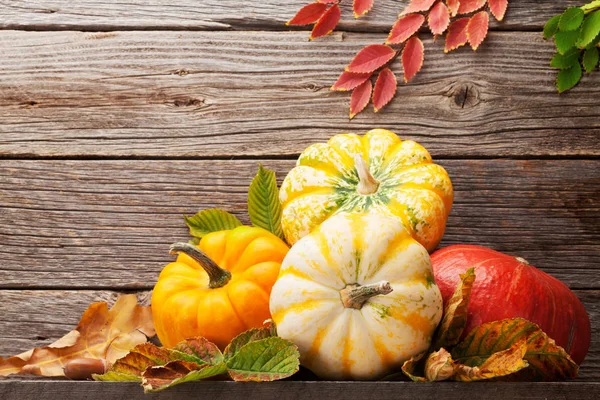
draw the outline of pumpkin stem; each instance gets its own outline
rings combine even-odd
[[[380,182],[375,179],[371,173],[367,164],[363,157],[359,154],[355,154],[354,157],[355,163],[355,167],[358,173],[359,177],[359,182],[357,188],[358,193],[362,195],[369,195],[374,193],[378,190]]]
[[[174,243],[170,248],[170,254],[184,253],[195,261],[199,263],[201,267],[205,270],[209,277],[209,288],[217,288],[225,286],[231,278],[231,273],[228,271],[218,266],[211,258],[198,248],[188,243],[178,242],[180,243]]]
[[[366,285],[362,286],[357,284],[352,285],[348,285],[343,289],[340,292],[341,297],[344,307],[349,308],[361,309],[366,301],[375,296],[380,295],[386,295],[392,292],[393,289],[388,281],[382,281],[375,284]]]

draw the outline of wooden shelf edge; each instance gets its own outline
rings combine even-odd
[[[209,399],[241,399],[247,400],[276,398],[280,400],[305,398],[316,399],[333,398],[337,400],[356,399],[366,400],[371,399],[383,400],[391,399],[440,398],[449,398],[456,399],[463,398],[471,400],[480,398],[491,399],[505,398],[516,399],[522,398],[533,399],[583,399],[600,398],[600,382],[522,382],[518,383],[506,382],[466,383],[447,382],[427,383],[399,382],[303,381],[284,381],[268,383],[243,383],[219,381],[190,383],[177,386],[162,392],[148,395],[144,394],[139,384],[128,382],[108,382],[45,380],[1,380],[0,385],[1,398],[26,400],[40,398],[41,393],[46,398],[104,400],[112,398],[143,399],[173,399],[188,396]]]

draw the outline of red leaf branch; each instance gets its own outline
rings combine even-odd
[[[391,101],[397,92],[397,80],[391,68],[396,58],[400,55],[406,84],[421,70],[424,60],[424,46],[417,34],[426,21],[434,37],[446,34],[444,52],[450,52],[468,43],[476,51],[486,38],[488,32],[490,11],[497,21],[502,21],[506,13],[509,0],[411,0],[392,27],[384,44],[374,44],[366,46],[357,53],[330,89],[337,91],[352,91],[350,102],[350,118],[361,112],[372,100],[375,112],[379,111]],[[340,0],[319,0],[301,8],[286,25],[303,25],[314,24],[309,40],[330,34],[335,28],[341,18]],[[374,0],[353,0],[352,6],[354,17],[359,19],[373,8]]]

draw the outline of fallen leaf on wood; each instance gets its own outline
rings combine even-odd
[[[0,359],[0,376],[15,374],[33,374],[45,376],[65,376],[63,367],[74,360],[90,359],[103,360],[109,365],[125,355],[137,345],[146,342],[147,338],[155,335],[150,306],[141,306],[137,304],[136,296],[132,294],[121,296],[110,310],[105,302],[92,303],[84,313],[76,328],[60,339],[48,346],[33,349],[21,354],[5,359]]]

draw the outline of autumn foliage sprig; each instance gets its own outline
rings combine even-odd
[[[561,14],[553,17],[546,24],[544,28],[544,39],[554,38],[557,51],[551,61],[551,66],[559,69],[556,84],[559,94],[572,88],[581,80],[584,68],[587,74],[598,68],[600,59],[598,47],[600,46],[600,0],[595,0],[581,7],[571,7]]]
[[[503,20],[508,4],[508,0],[412,0],[392,27],[384,44],[375,44],[367,46],[359,51],[331,88],[336,91],[352,91],[350,102],[350,118],[361,112],[372,101],[376,113],[391,101],[397,90],[397,79],[391,68],[393,61],[400,56],[404,72],[404,83],[410,81],[421,69],[424,59],[424,46],[418,35],[418,30],[427,22],[434,37],[446,34],[444,52],[449,52],[469,43],[475,51],[483,41],[488,33],[489,15],[488,10],[483,10],[486,5],[498,21]],[[329,34],[336,28],[341,16],[341,10],[339,4],[344,0],[318,0],[300,9],[287,25],[314,25],[309,40]],[[369,12],[373,6],[374,0],[353,0],[353,12],[355,18],[359,18]]]

